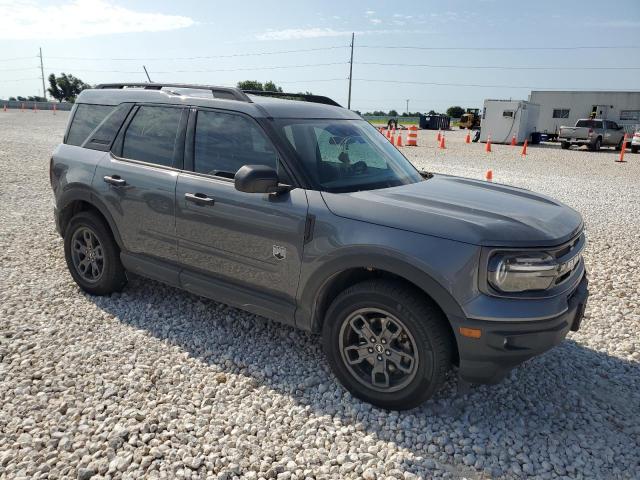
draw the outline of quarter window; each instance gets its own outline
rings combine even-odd
[[[194,171],[229,178],[233,178],[236,172],[244,165],[265,165],[278,169],[278,158],[275,150],[270,142],[258,126],[252,121],[241,115],[202,110],[198,112],[196,125],[194,151]]]
[[[554,109],[553,112],[553,118],[569,118],[570,109]]]
[[[128,127],[124,137],[122,156],[127,158],[165,166],[173,165],[179,126],[182,113],[182,108],[141,106]]]
[[[114,106],[83,104],[78,104],[67,136],[66,144],[78,146],[82,145],[93,130],[114,110]]]

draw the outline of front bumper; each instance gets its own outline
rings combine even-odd
[[[542,353],[561,343],[569,331],[577,331],[580,326],[589,293],[586,273],[575,290],[568,297],[568,311],[552,319],[523,322],[466,320],[460,323],[461,327],[480,329],[482,333],[480,338],[470,338],[461,335],[458,328],[456,332],[460,360],[459,367],[459,375],[462,380],[472,383],[494,384],[500,382],[512,369],[526,360]]]

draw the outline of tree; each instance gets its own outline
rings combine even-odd
[[[11,96],[10,98],[9,96],[9,101],[15,101],[17,100],[16,97]]]
[[[27,101],[40,102],[46,102],[46,98],[38,96],[29,96],[28,98],[27,96]]]
[[[448,108],[446,112],[448,116],[449,116],[453,118],[460,118],[465,112],[463,108],[459,106],[453,106]]]
[[[283,92],[283,88],[278,86],[272,81],[268,81],[263,84],[256,80],[245,80],[237,83],[237,87],[243,90],[252,90],[272,92]]]
[[[396,117],[398,116],[398,112],[395,110],[390,110],[388,113],[388,115],[392,117]]]
[[[51,96],[60,102],[65,101],[73,103],[78,94],[83,90],[90,87],[90,86],[78,78],[64,73],[57,77],[52,73],[48,78],[50,86],[47,90]]]
[[[22,96],[17,96],[17,100],[20,101],[27,101],[27,98],[26,98]]]
[[[432,108],[428,113],[427,115],[438,115]]]
[[[258,80],[244,80],[246,81],[241,81],[237,83],[237,87],[242,90],[256,90],[263,91],[264,89],[262,83],[257,81]]]
[[[278,92],[282,93],[283,91],[282,87],[277,86],[273,81],[267,81],[264,85],[264,91],[274,92]]]

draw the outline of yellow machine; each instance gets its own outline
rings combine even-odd
[[[460,129],[466,129],[464,128],[473,129],[480,129],[480,118],[479,109],[467,109],[465,113],[461,117],[459,125]]]

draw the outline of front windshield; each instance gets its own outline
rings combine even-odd
[[[300,157],[305,169],[321,190],[336,193],[386,188],[423,181],[422,176],[402,154],[372,126],[364,120],[320,120],[282,119],[277,121],[283,134]]]

